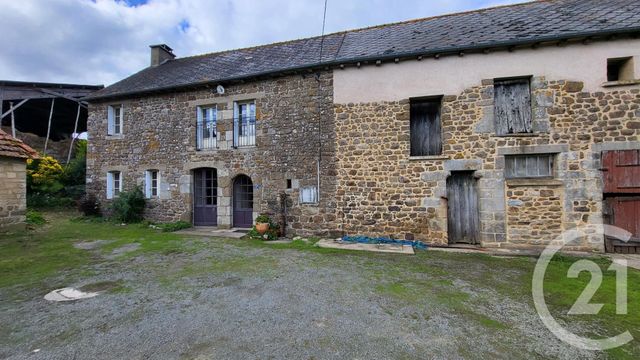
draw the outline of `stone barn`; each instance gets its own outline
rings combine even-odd
[[[0,224],[0,228],[6,228],[23,224],[25,220],[26,206],[26,163],[27,159],[38,158],[38,153],[20,140],[14,138],[0,129],[0,185]]]

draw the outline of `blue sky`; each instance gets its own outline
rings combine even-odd
[[[47,0],[46,5],[40,0],[0,0],[0,11],[3,15],[0,25],[0,79],[13,80],[99,84],[109,85],[149,65],[149,44],[165,43],[172,47],[179,57],[319,35],[321,31],[324,0]],[[513,0],[328,0],[326,33],[517,2],[523,1]]]

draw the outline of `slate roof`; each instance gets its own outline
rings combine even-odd
[[[414,20],[325,35],[321,61],[319,56],[321,39],[317,37],[175,59],[154,67],[150,67],[91,95],[87,100],[128,95],[228,81],[291,70],[296,70],[324,65],[335,65],[367,60],[382,60],[390,58],[535,43],[535,42],[634,32],[640,31],[640,0],[546,0],[491,8]]]
[[[33,149],[24,143],[20,140],[13,137],[2,130],[0,130],[0,157],[22,158],[26,159],[39,157],[38,153]]]

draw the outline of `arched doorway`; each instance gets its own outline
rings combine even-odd
[[[193,195],[193,220],[194,226],[217,226],[217,190],[218,186],[217,179],[217,172],[215,168],[200,168],[193,170],[193,186],[194,190]]]
[[[233,227],[242,228],[249,228],[253,226],[253,186],[251,178],[245,175],[239,175],[234,179],[233,186]]]

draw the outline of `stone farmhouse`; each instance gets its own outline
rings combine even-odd
[[[151,46],[151,66],[89,96],[87,187],[106,205],[121,191],[140,184],[149,199],[146,217],[158,221],[188,220],[197,226],[248,228],[259,213],[282,214],[289,234],[366,235],[425,241],[433,245],[470,245],[486,247],[528,248],[546,245],[564,231],[590,224],[613,223],[640,236],[640,3],[636,0],[551,0],[519,4],[396,23],[255,47],[176,59],[168,45]],[[624,243],[593,234],[572,245],[574,250],[636,252],[638,243]]]

